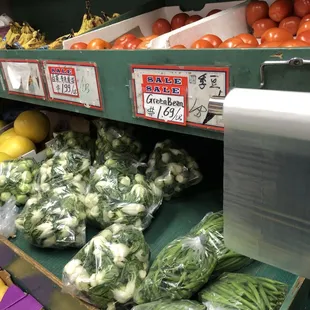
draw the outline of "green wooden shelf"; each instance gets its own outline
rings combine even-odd
[[[222,207],[222,192],[214,190],[206,190],[206,184],[204,182],[195,188],[191,189],[184,195],[180,198],[164,203],[159,211],[155,214],[154,219],[150,227],[145,233],[146,239],[150,246],[152,254],[152,260],[166,244],[177,237],[186,234],[208,211],[219,211]],[[289,290],[287,297],[281,309],[282,310],[290,309],[294,310],[303,309],[306,303],[308,293],[310,289],[309,282],[290,273],[268,265],[256,262],[245,268],[242,272],[259,276],[264,276],[284,282],[288,284]],[[59,278],[61,278],[62,270],[64,266],[74,255],[77,251],[76,249],[68,250],[55,250],[41,249],[33,247],[18,234],[17,238],[12,241],[15,245],[41,264],[47,269]],[[99,231],[92,229],[88,229],[88,240]]]

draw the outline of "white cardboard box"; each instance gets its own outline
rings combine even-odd
[[[100,38],[111,43],[124,34],[128,33],[132,33],[138,36],[147,36],[152,35],[152,26],[155,21],[160,18],[165,18],[170,22],[173,16],[182,12],[178,6],[171,6],[169,7],[165,7],[143,14],[137,16],[103,28],[101,28],[67,40],[63,42],[63,49],[70,49],[73,43],[81,42],[88,43],[93,39]],[[203,17],[207,15],[211,10],[216,9],[225,10],[244,2],[245,1],[229,1],[231,2],[211,3],[206,4],[201,11],[191,11],[185,12],[191,15],[199,14]],[[218,15],[225,14],[221,12],[208,17],[203,18],[202,20],[181,28],[182,30],[188,28],[189,26],[193,27],[209,20],[214,20]],[[160,43],[162,36],[156,39]],[[224,25],[227,29],[227,24],[222,24],[221,29]],[[164,37],[163,42],[166,42],[166,37]],[[168,34],[176,33],[173,31]]]

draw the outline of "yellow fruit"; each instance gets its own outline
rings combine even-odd
[[[8,289],[8,288],[2,280],[0,278],[0,302],[3,298],[3,297]]]
[[[21,113],[16,119],[14,123],[14,127],[16,134],[25,137],[29,139],[35,143],[39,143],[43,141],[47,137],[49,130],[50,125],[49,120],[46,115],[38,111],[26,111]]]
[[[3,142],[9,138],[13,136],[16,136],[17,135],[14,129],[15,128],[11,128],[9,129],[0,135],[0,146],[2,143]]]
[[[31,150],[35,150],[35,146],[33,142],[29,139],[28,138],[16,135],[16,136],[11,137],[3,142],[0,146],[0,152],[6,153],[8,155],[14,158],[17,158],[26,153],[30,152]]]
[[[2,120],[0,120],[0,129],[7,125],[6,122],[5,122]]]
[[[4,161],[10,160],[14,159],[12,157],[5,153],[1,152],[0,153],[0,163]]]

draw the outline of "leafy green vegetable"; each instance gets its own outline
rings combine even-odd
[[[98,165],[104,163],[104,156],[109,153],[112,152],[120,154],[126,153],[134,156],[138,156],[141,152],[141,143],[137,141],[133,138],[132,133],[131,127],[119,123],[108,121],[101,119],[93,121],[97,128],[97,132],[98,136],[96,142],[96,161]]]
[[[231,274],[223,274],[220,278],[200,292],[200,299],[207,308],[207,309],[228,310],[279,310],[285,298],[287,290],[287,285],[283,283],[269,279],[242,274]]]
[[[86,134],[74,132],[72,131],[67,131],[65,132],[57,133],[55,137],[51,142],[49,146],[46,150],[46,154],[48,158],[49,158],[53,157],[56,153],[64,149],[76,149],[89,150],[93,147],[92,142],[90,136]]]
[[[152,183],[146,181],[143,172],[145,164],[137,161],[127,154],[118,155],[114,153],[110,158],[106,160],[104,165],[99,166],[91,175],[89,188],[84,200],[88,219],[103,229],[114,223],[131,224],[144,229],[150,222],[152,215],[162,202],[162,192]]]
[[[157,301],[145,304],[139,305],[136,306],[131,309],[133,310],[205,310],[206,308],[202,305],[195,301],[186,300],[174,301],[168,301],[160,300],[162,301]]]
[[[204,219],[190,231],[190,234],[194,236],[202,236],[202,235],[206,238],[208,243],[218,258],[218,262],[214,271],[215,274],[220,274],[224,272],[230,272],[238,270],[250,264],[253,261],[247,257],[234,252],[230,250],[225,246],[224,241],[224,237],[223,233],[224,229],[224,222],[223,213],[221,212],[214,213],[210,212],[203,218]]]
[[[64,149],[56,153],[55,153],[53,157],[43,162],[39,170],[34,187],[34,192],[44,195],[50,195],[59,194],[58,190],[64,187],[68,187],[80,194],[84,194],[86,190],[86,182],[85,177],[88,174],[91,163],[90,152],[79,149]]]
[[[29,199],[22,212],[17,219],[16,222],[17,229],[21,230],[24,234],[25,238],[32,244],[39,247],[50,248],[81,247],[86,243],[86,236],[85,232],[86,228],[85,221],[86,215],[84,206],[77,195],[62,187],[61,193],[56,196],[46,197],[42,197],[34,196]]]
[[[203,285],[207,282],[216,265],[216,258],[214,254],[210,252],[203,240],[199,237],[186,236],[174,240],[163,249],[156,258],[151,267],[149,273],[136,293],[134,297],[135,302],[138,304],[165,299],[177,300],[190,298],[195,293],[200,290]]]
[[[125,304],[131,300],[136,289],[145,278],[147,273],[149,258],[149,248],[141,231],[132,226],[118,224],[114,224],[101,232],[85,245],[65,267],[63,273],[63,282],[66,290],[91,303],[100,308],[115,309],[116,304]]]
[[[33,189],[33,183],[35,178],[38,171],[38,167],[36,163],[33,159],[18,159],[0,163],[0,206],[6,202],[11,199],[15,200],[17,205],[22,205],[26,203]]]
[[[202,176],[196,163],[193,158],[188,155],[185,150],[175,148],[169,139],[161,143],[157,143],[154,150],[151,155],[148,162],[148,167],[146,174],[149,179],[155,182],[155,185],[164,192],[164,198],[168,200],[173,196],[177,195],[184,189],[197,184],[202,180]]]

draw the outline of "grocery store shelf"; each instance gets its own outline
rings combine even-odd
[[[223,140],[223,133],[200,128],[186,127],[161,123],[133,117],[133,111],[130,91],[129,90],[130,74],[129,65],[134,64],[181,65],[200,66],[230,66],[230,89],[235,87],[252,88],[260,88],[260,64],[267,60],[289,59],[295,57],[308,58],[308,51],[304,49],[284,50],[273,49],[263,50],[259,49],[229,50],[215,50],[161,50],[121,51],[117,50],[103,51],[24,51],[15,50],[0,51],[0,58],[11,59],[26,59],[90,62],[98,64],[99,77],[103,99],[104,111],[98,111],[83,107],[62,103],[46,101],[32,98],[13,95],[10,95],[0,86],[0,97],[16,100],[47,107],[70,111],[77,113],[110,119],[140,125],[209,138]],[[307,81],[307,66],[301,67],[276,66],[272,67],[265,68],[265,76],[266,88],[271,89],[302,91],[310,91],[310,87]]]
[[[195,188],[191,189],[184,195],[180,198],[164,203],[159,211],[154,215],[154,219],[150,227],[146,232],[146,239],[152,249],[152,260],[166,244],[176,238],[188,232],[207,212],[220,210],[222,207],[222,191],[207,191],[202,190],[206,184],[203,183]],[[300,307],[305,305],[310,286],[308,281],[290,273],[271,266],[257,262],[243,269],[243,272],[254,275],[260,276],[264,276],[287,283],[289,288],[289,292],[281,310],[291,309],[293,310],[304,309]],[[76,249],[68,250],[59,250],[41,249],[30,246],[19,233],[17,238],[12,242],[19,248],[29,255],[58,277],[61,278],[62,269],[67,262],[73,257],[77,250]],[[94,229],[88,229],[88,239],[98,232]]]

